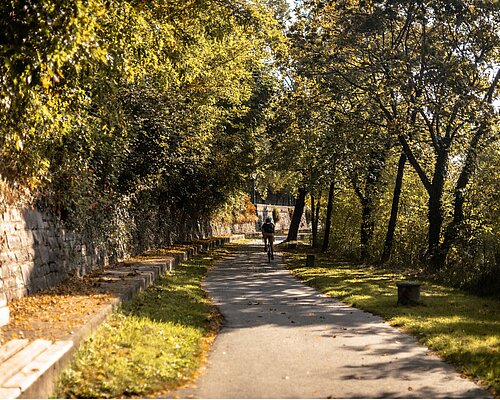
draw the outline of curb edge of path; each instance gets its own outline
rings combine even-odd
[[[132,284],[121,292],[101,309],[96,312],[88,321],[73,333],[49,345],[46,350],[29,358],[21,358],[16,362],[15,357],[21,352],[12,354],[6,361],[10,360],[15,366],[15,372],[5,379],[0,376],[0,398],[47,398],[54,394],[56,387],[57,379],[62,371],[69,365],[81,343],[89,337],[122,303],[130,300],[138,293],[153,285],[159,277],[170,271],[174,271],[179,264],[202,251],[214,249],[241,238],[242,235],[231,235],[230,237],[213,239],[205,245],[194,245],[190,249],[157,263],[144,265],[138,264],[134,267],[140,276],[126,277],[123,278]],[[25,344],[20,350],[27,348]]]

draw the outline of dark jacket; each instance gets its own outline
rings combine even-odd
[[[275,233],[275,226],[273,223],[269,222],[265,222],[262,226],[262,232],[269,233]]]

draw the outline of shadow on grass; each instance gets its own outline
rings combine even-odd
[[[209,253],[198,255],[185,262],[173,273],[160,278],[157,283],[136,296],[132,301],[126,303],[103,324],[98,328],[94,335],[81,346],[70,368],[63,374],[59,388],[60,397],[81,398],[106,398],[155,396],[184,383],[191,378],[199,366],[201,357],[210,338],[217,327],[216,310],[200,287],[202,279],[213,263],[227,253],[223,248]]]
[[[202,281],[208,271],[217,260],[229,253],[228,249],[219,249],[206,254],[200,254],[187,261],[183,262],[175,271],[160,278],[154,285],[138,295],[131,301],[123,305],[121,312],[125,314],[149,319],[156,322],[164,322],[187,326],[206,332],[214,329],[213,321],[217,312],[215,307],[211,303],[206,293],[201,287]]]
[[[466,374],[480,380],[495,393],[500,392],[500,309],[498,300],[470,295],[455,289],[424,280],[421,293],[422,305],[414,307],[397,306],[397,290],[396,283],[406,277],[393,271],[369,266],[349,265],[344,262],[338,263],[323,255],[316,256],[316,268],[305,268],[305,252],[287,253],[288,267],[300,280],[326,294],[382,317],[392,324],[415,336],[423,343],[436,351],[448,361],[454,363]]]

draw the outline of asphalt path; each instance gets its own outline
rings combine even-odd
[[[269,264],[260,241],[253,244],[241,246],[235,253],[219,262],[207,276],[204,286],[224,317],[223,326],[209,355],[207,363],[196,382],[189,387],[173,393],[170,397],[193,398],[489,398],[489,394],[467,379],[461,378],[454,368],[441,360],[411,337],[386,324],[382,319],[325,296],[295,279],[284,267],[279,255]]]

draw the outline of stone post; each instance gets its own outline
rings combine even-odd
[[[398,299],[397,304],[408,305],[416,305],[421,304],[420,299],[420,291],[421,283],[417,282],[407,281],[397,283],[398,291]]]
[[[315,265],[315,255],[313,254],[307,254],[306,263],[306,267],[314,267]]]

